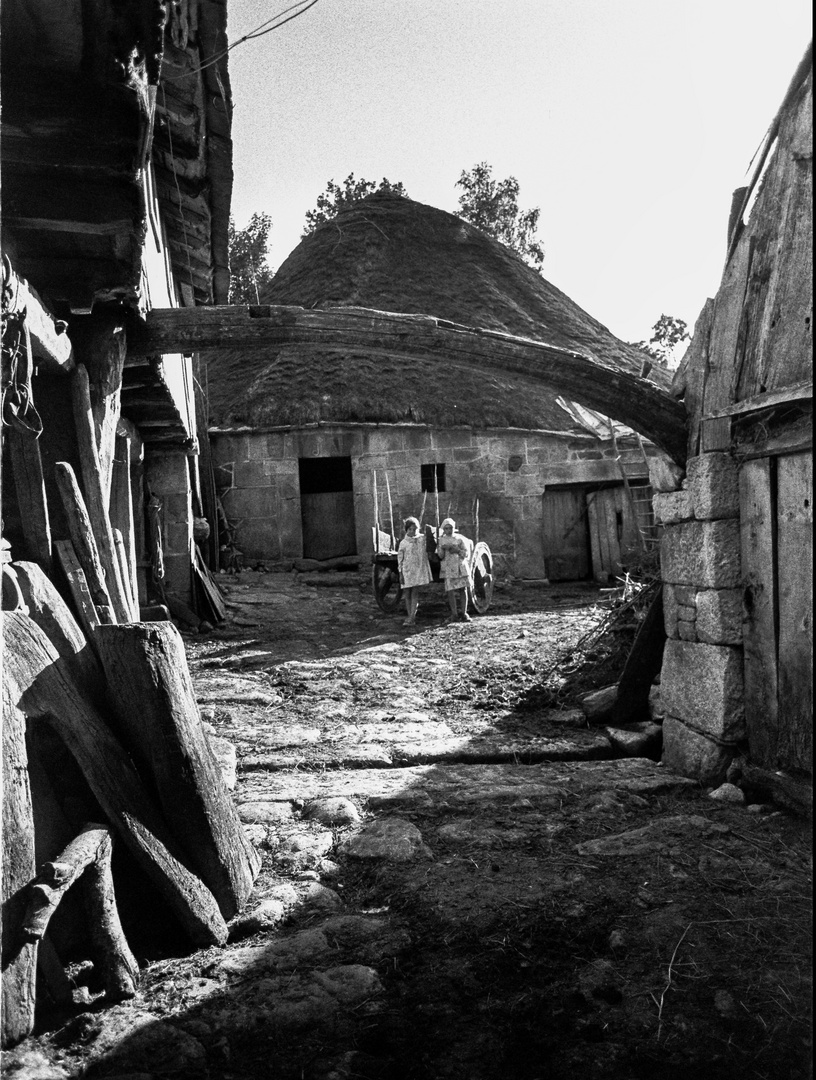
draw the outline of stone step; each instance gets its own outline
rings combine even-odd
[[[421,765],[403,768],[367,768],[293,772],[249,771],[242,775],[239,802],[298,803],[318,798],[339,797],[356,799],[366,803],[369,809],[416,809],[443,804],[453,807],[475,807],[488,804],[559,807],[566,799],[613,789],[639,795],[665,794],[699,786],[696,782],[668,773],[659,764],[644,758],[626,758],[606,761],[557,761],[530,765],[486,764]]]

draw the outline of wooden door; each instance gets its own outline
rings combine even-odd
[[[599,581],[622,574],[625,566],[638,560],[641,549],[641,538],[631,501],[621,485],[592,492],[586,495],[593,576]]]
[[[751,760],[759,765],[796,774],[812,774],[812,459],[809,452],[747,460],[740,469],[741,545],[744,606],[745,706]]]
[[[583,488],[546,491],[543,497],[543,548],[547,578],[551,581],[580,580],[589,577],[591,568],[586,500]]]

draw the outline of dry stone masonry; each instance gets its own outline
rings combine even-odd
[[[661,570],[664,583],[664,613],[667,638],[661,678],[661,700],[665,709],[663,761],[669,768],[709,785],[721,782],[740,742],[745,739],[739,510],[739,490],[736,463],[728,452],[713,452],[690,459],[682,489],[654,496],[655,516],[665,527],[661,548]]]

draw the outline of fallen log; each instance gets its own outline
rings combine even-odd
[[[12,706],[31,718],[47,720],[70,749],[101,808],[114,825],[140,867],[155,884],[195,945],[223,944],[228,932],[213,895],[189,869],[184,855],[170,833],[156,805],[146,791],[129,757],[98,712],[76,686],[65,661],[61,659],[42,631],[27,615],[16,612],[4,615],[5,673],[4,685],[10,689]]]
[[[95,638],[108,683],[110,696],[123,739],[138,764],[153,779],[164,816],[176,836],[182,838],[192,866],[213,893],[226,920],[234,916],[247,900],[260,865],[257,853],[247,839],[202,726],[180,634],[171,622],[98,627]]]
[[[2,910],[2,989],[0,995],[0,1046],[6,1050],[31,1034],[34,1024],[37,945],[24,939],[21,929],[26,902],[26,887],[35,873],[34,832],[25,740],[25,716],[17,706],[8,678],[4,677],[2,688],[2,813],[3,835],[2,883],[0,891]],[[3,613],[3,623],[15,616]]]
[[[112,837],[107,827],[89,823],[57,858],[44,864],[30,888],[29,901],[23,924],[23,935],[27,941],[42,941],[50,920],[66,892],[85,871],[86,899],[92,941],[108,998],[112,1000],[123,1000],[134,996],[139,982],[139,969],[124,937],[116,905],[111,872]]]

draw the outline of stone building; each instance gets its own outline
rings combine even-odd
[[[765,139],[751,184],[735,192],[729,229],[727,258],[718,295],[705,304],[672,391],[686,403],[689,425],[687,472],[681,486],[655,495],[655,512],[663,525],[662,570],[667,641],[663,663],[664,761],[671,769],[713,785],[723,779],[736,756],[748,781],[793,801],[809,800],[812,754],[812,56],[809,50]]]
[[[367,350],[308,350],[293,346],[212,352],[207,360],[211,447],[217,488],[246,565],[370,554],[374,522],[399,538],[401,517],[424,512],[425,523],[450,512],[465,532],[488,541],[500,572],[524,578],[605,579],[640,558],[645,540],[654,539],[648,464],[659,457],[656,447],[633,432],[523,376],[469,368],[456,362]],[[619,340],[505,247],[451,214],[392,195],[377,194],[346,210],[305,239],[280,268],[262,301],[324,310],[365,307],[420,315],[550,343],[640,371],[648,357]]]

